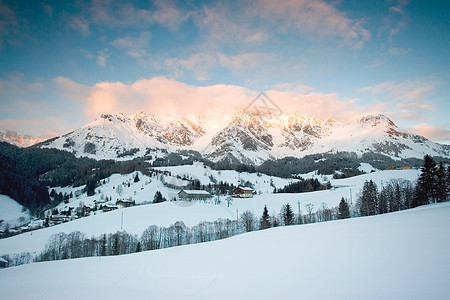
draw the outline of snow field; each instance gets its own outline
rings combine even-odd
[[[0,270],[0,289],[5,299],[79,299],[80,294],[74,290],[81,289],[85,299],[293,299],[449,299],[448,271],[450,267],[450,237],[446,231],[450,226],[450,203],[444,203],[410,210],[377,216],[297,226],[281,227],[245,234],[218,241],[112,257],[97,257],[31,264]]]

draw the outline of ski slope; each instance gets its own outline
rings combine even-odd
[[[2,299],[113,299],[435,299],[450,299],[448,277],[450,266],[450,234],[450,203],[443,203],[390,214],[297,226],[275,228],[241,235],[218,241],[112,257],[98,257],[30,264],[0,270],[0,290]]]

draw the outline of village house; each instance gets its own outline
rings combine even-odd
[[[108,205],[106,204],[102,206],[102,210],[103,212],[107,212],[118,209],[118,207],[113,205]]]
[[[64,222],[68,222],[69,221],[69,217],[65,215],[58,214],[56,215],[51,215],[50,217],[50,221],[55,224],[60,224]]]
[[[122,200],[117,200],[116,203],[117,206],[128,207],[135,206],[135,201],[133,200],[126,200],[120,199]]]
[[[231,191],[232,197],[243,198],[248,198],[253,197],[253,196],[255,192],[252,188],[246,187],[242,187],[240,186]]]
[[[196,200],[207,200],[211,198],[212,196],[209,192],[202,190],[181,190],[178,194],[178,198],[181,200],[189,201]]]

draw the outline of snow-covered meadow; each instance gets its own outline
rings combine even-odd
[[[450,299],[448,280],[450,266],[450,234],[450,203],[443,203],[382,215],[305,225],[275,228],[249,233],[218,241],[112,257],[97,257],[29,264],[0,270],[0,285],[1,297],[5,299],[108,299],[362,299]]]

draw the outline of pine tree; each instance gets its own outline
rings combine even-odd
[[[119,237],[118,233],[117,233],[113,235],[113,240],[114,238],[113,242],[112,249],[112,255],[118,255],[120,254],[119,249]]]
[[[378,193],[376,184],[371,180],[365,182],[363,188],[362,194],[360,197],[360,212],[361,216],[366,216],[375,215],[377,212],[377,203]]]
[[[260,220],[260,229],[266,229],[271,227],[270,218],[266,205],[265,205],[262,216]]]
[[[140,181],[138,174],[137,172],[134,179],[134,183],[136,183]]]
[[[273,220],[272,225],[272,227],[278,227],[279,226],[276,216]]]
[[[436,178],[435,174],[436,172],[435,167],[435,163],[432,158],[428,154],[424,158],[424,162],[421,169],[421,173],[418,179],[415,191],[413,200],[412,207],[415,207],[421,205],[425,205],[430,203],[430,201],[436,201],[436,188],[435,184]]]
[[[339,204],[338,213],[338,217],[339,219],[343,219],[350,218],[350,212],[348,204],[345,200],[343,196]]]
[[[153,203],[157,203],[164,202],[165,200],[162,196],[161,192],[157,191],[154,196],[154,198]]]
[[[449,182],[447,180],[446,171],[444,166],[442,162],[441,162],[438,167],[436,171],[436,183],[435,181],[436,189],[436,197],[438,202],[443,202],[447,201],[447,197],[448,189]]]
[[[107,244],[106,235],[105,233],[102,238],[101,243],[100,256],[106,256],[106,242]]]
[[[396,183],[393,197],[393,201],[391,205],[390,203],[390,211],[397,211],[401,210],[402,202],[402,196],[400,186],[398,183]]]
[[[136,248],[136,252],[141,252],[142,251],[141,247],[141,243],[139,242],[138,241]]]
[[[289,203],[288,203],[284,206],[283,213],[283,219],[285,226],[288,226],[293,225],[294,221],[294,214],[292,208],[291,208]]]
[[[377,209],[377,214],[383,214],[388,212],[388,198],[389,198],[388,194],[388,190],[385,188],[383,189],[382,189],[378,198]]]

